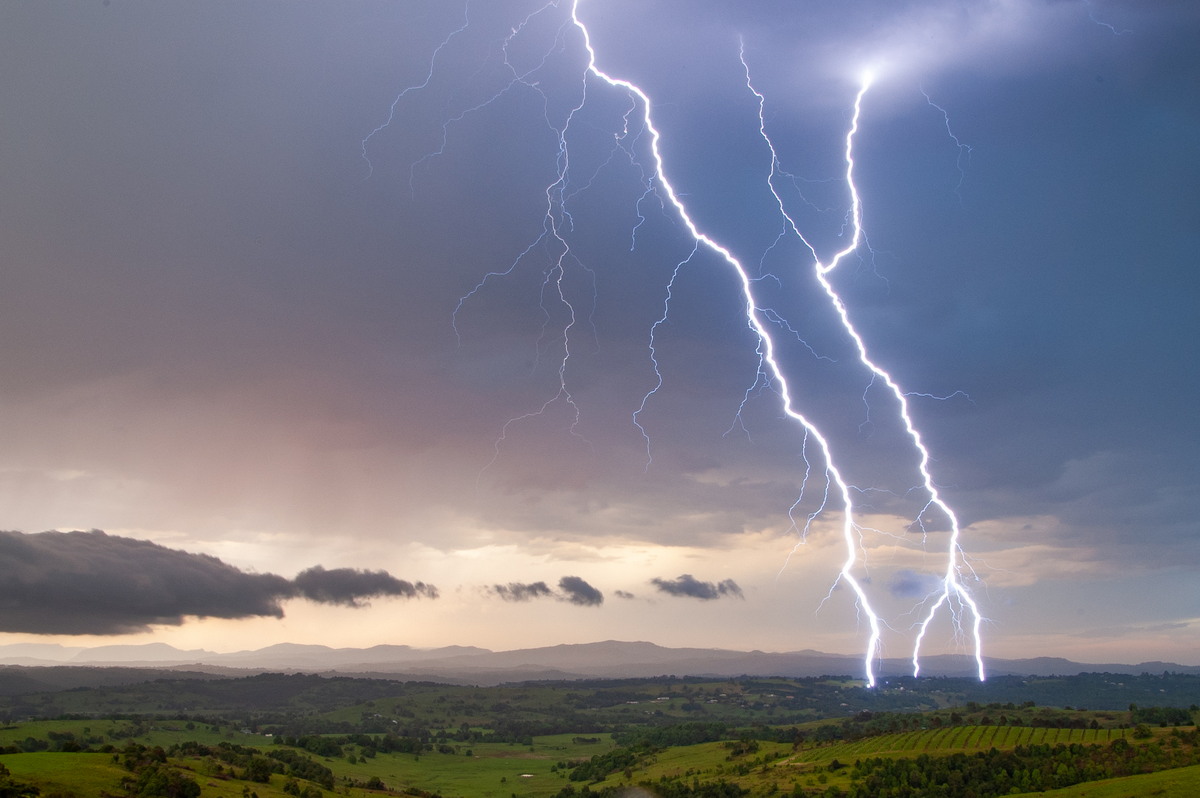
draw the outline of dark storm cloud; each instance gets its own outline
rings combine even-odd
[[[437,588],[422,582],[412,583],[392,576],[384,571],[371,571],[346,568],[327,570],[320,566],[315,566],[298,574],[292,582],[300,595],[316,602],[339,604],[354,607],[362,606],[361,598],[387,596],[438,598]]]
[[[272,574],[248,573],[208,555],[188,553],[149,542],[94,532],[0,533],[0,559],[5,577],[0,581],[0,631],[42,634],[119,634],[146,630],[150,625],[180,625],[186,617],[242,618],[283,616],[282,601],[296,596],[323,603],[360,606],[359,599],[383,595],[436,597],[436,589],[421,583],[414,585],[381,572],[313,568],[304,572],[294,581]]]
[[[603,593],[578,576],[565,576],[560,579],[558,586],[563,598],[573,604],[584,606],[597,606],[603,603]]]
[[[551,588],[544,582],[524,583],[512,582],[505,584],[494,584],[487,590],[505,601],[514,602],[527,602],[535,599],[553,598],[580,606],[600,606],[603,602],[603,593],[578,576],[563,576],[558,583],[558,592]]]
[[[370,139],[371,178],[359,146],[404,86],[421,84],[437,44],[462,24],[463,5],[364,3],[351,12],[307,5],[120,9],[11,4],[0,8],[0,52],[12,156],[2,164],[13,195],[23,196],[0,240],[5,269],[0,335],[23,344],[4,351],[0,401],[19,411],[26,438],[0,452],[0,480],[16,479],[49,441],[67,468],[86,462],[95,485],[153,483],[155,496],[182,497],[197,518],[222,517],[247,491],[294,527],[315,528],[360,507],[364,517],[459,494],[488,455],[477,453],[507,420],[545,402],[524,361],[543,321],[537,294],[545,264],[531,256],[462,307],[459,343],[449,330],[456,301],[486,274],[507,265],[536,237],[557,152],[538,90],[573,108],[579,64],[545,69],[541,90],[519,84],[485,109],[456,119],[437,158],[444,123],[498,87],[493,46],[542,3],[471,4],[471,26],[440,52],[432,82],[397,106],[403,120]],[[976,155],[946,181],[937,167],[957,155],[943,119],[912,86],[882,85],[867,98],[861,164],[872,239],[905,262],[880,258],[879,300],[862,291],[849,303],[872,345],[912,390],[969,391],[978,405],[919,403],[923,430],[968,520],[1064,509],[1057,496],[1044,494],[1070,458],[1087,458],[1108,445],[1151,453],[1149,465],[1093,483],[1101,501],[1123,484],[1171,488],[1174,504],[1154,495],[1145,506],[1177,521],[1153,526],[1164,542],[1190,539],[1177,520],[1194,517],[1194,414],[1186,413],[1195,371],[1165,368],[1156,342],[1195,341],[1194,277],[1170,273],[1195,247],[1154,231],[1159,204],[1126,186],[1155,186],[1168,210],[1160,231],[1185,230],[1193,183],[1175,162],[1195,124],[1193,96],[1195,4],[1110,5],[1097,15],[1132,35],[1111,37],[1080,3],[834,2],[582,3],[607,70],[645,82],[661,108],[668,171],[716,234],[757,263],[779,227],[765,200],[763,150],[736,48],[740,32],[775,131],[831,158],[787,167],[812,179],[834,176],[842,148],[809,145],[799,108],[819,92],[832,132],[840,135],[851,85],[816,77],[878,51],[900,59],[909,43],[942,79],[927,86]],[[693,537],[695,461],[760,473],[752,480],[705,481],[699,525],[733,533],[773,523],[792,500],[796,434],[767,425],[780,414],[769,397],[744,415],[755,446],[742,456],[723,437],[755,349],[739,323],[737,287],[685,269],[661,350],[667,382],[643,414],[655,448],[655,469],[640,485],[642,440],[627,418],[647,392],[645,335],[661,314],[665,285],[681,254],[653,229],[666,215],[650,214],[628,250],[643,183],[621,184],[618,159],[578,167],[581,174],[613,177],[579,186],[579,261],[598,267],[584,297],[606,360],[576,350],[569,375],[583,410],[578,425],[596,449],[576,456],[553,425],[516,424],[500,451],[506,483],[488,473],[478,525],[581,529],[580,502],[624,502],[621,532],[662,543]],[[402,444],[336,469],[346,438],[401,444],[397,430],[435,449],[441,469],[406,502],[370,476],[406,467]],[[1010,53],[1023,34],[1048,55],[1087,49],[1093,59],[1060,75]],[[854,410],[864,382],[840,387],[814,374],[805,403]],[[181,509],[144,502],[96,524],[159,529]],[[46,529],[59,484],[49,478],[13,526]],[[1036,76],[1029,84],[934,66],[983,60]],[[293,454],[268,448],[291,439],[312,455],[312,474],[262,466]],[[177,405],[198,400],[231,414],[179,431]],[[830,437],[847,448],[887,438],[859,435],[863,414],[850,412]],[[880,446],[844,457],[846,470],[900,460]],[[1122,313],[1097,314],[1109,285],[1122,285]],[[512,43],[523,56],[544,52],[533,32]],[[322,485],[297,507],[292,479]],[[611,126],[613,118],[581,118],[575,131]],[[53,314],[56,325],[34,339],[22,334]],[[122,432],[148,413],[163,415],[134,435]],[[187,448],[189,458],[165,458],[165,439]],[[857,484],[909,483],[848,472]],[[1152,39],[1155,54],[1117,61]],[[76,391],[105,389],[98,401],[77,401]],[[889,164],[912,164],[924,184]],[[152,375],[153,392],[126,375]],[[555,357],[536,357],[543,380]],[[1172,390],[1146,391],[1171,374]],[[565,5],[543,15],[565,22]],[[937,212],[950,199],[955,218]]]
[[[704,600],[712,600],[728,596],[743,598],[743,592],[733,579],[726,579],[717,583],[700,581],[690,574],[683,574],[673,580],[668,580],[660,578],[655,578],[650,581],[659,590],[672,596],[689,597]]]
[[[505,601],[516,602],[526,602],[534,599],[553,595],[553,591],[543,581],[528,584],[512,582],[503,585],[499,584],[493,585],[490,590]]]

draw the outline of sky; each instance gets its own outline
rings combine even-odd
[[[0,530],[0,643],[150,643],[228,652],[276,643],[474,645],[499,650],[620,638],[684,647],[868,652],[871,609],[881,620],[880,655],[906,657],[932,611],[923,653],[972,653],[970,597],[979,608],[985,656],[1200,664],[1199,318],[1200,180],[1199,10],[1193,2],[991,0],[701,2],[606,0],[544,2],[203,3],[100,0],[3,4],[0,15]],[[865,367],[817,274],[846,250],[826,276],[873,362],[893,377],[928,455],[929,486],[895,394]],[[747,316],[746,286],[780,368],[773,373]],[[688,219],[738,260],[747,278],[688,232]],[[934,612],[951,550],[956,591]],[[656,145],[641,98],[600,75],[635,84],[650,101]],[[931,506],[930,485],[960,524],[958,551],[948,515]],[[853,499],[850,535],[832,464]],[[853,246],[853,185],[859,200],[862,239]],[[855,100],[869,71],[849,152]]]

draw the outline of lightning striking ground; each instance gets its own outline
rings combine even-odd
[[[651,195],[683,225],[692,241],[690,254],[677,262],[665,290],[661,314],[649,331],[648,349],[654,380],[631,419],[645,441],[647,469],[652,465],[651,436],[640,418],[664,382],[656,349],[658,329],[668,320],[675,283],[683,267],[702,250],[723,261],[738,281],[746,325],[757,342],[758,369],[755,384],[744,394],[743,407],[756,387],[768,388],[778,396],[783,413],[803,431],[802,457],[805,465],[799,497],[787,511],[802,540],[818,518],[839,512],[844,556],[831,590],[840,584],[850,588],[860,617],[869,630],[862,662],[866,681],[874,687],[884,621],[873,607],[857,571],[862,568],[863,534],[874,531],[860,524],[854,497],[865,490],[851,484],[844,475],[836,449],[817,424],[797,404],[774,337],[774,328],[800,338],[780,312],[761,305],[754,288],[758,279],[732,250],[700,227],[667,173],[663,136],[656,125],[650,96],[639,85],[602,69],[588,27],[579,15],[581,0],[550,0],[514,27],[503,48],[511,79],[504,91],[520,85],[543,97],[546,122],[557,140],[556,177],[546,188],[544,218],[540,234],[502,271],[489,272],[459,301],[452,318],[491,280],[505,277],[539,248],[547,250],[542,286],[543,336],[551,319],[547,298],[566,319],[555,331],[557,389],[540,406],[506,421],[496,442],[495,459],[513,424],[544,414],[555,403],[564,402],[572,411],[571,433],[576,434],[581,412],[570,391],[568,377],[573,337],[581,318],[564,284],[569,267],[590,271],[573,254],[568,238],[574,223],[567,206],[570,198],[584,189],[568,192],[572,156],[568,141],[575,120],[588,101],[590,84],[596,81],[628,97],[622,130],[613,133],[613,158],[621,151],[641,170],[644,190],[637,202],[637,222],[631,234],[631,247],[637,247],[637,231],[645,220],[641,207]],[[964,583],[971,571],[962,554],[960,521],[940,493],[930,469],[931,458],[909,410],[908,396],[891,374],[874,361],[831,277],[842,263],[866,247],[861,200],[855,180],[854,144],[860,125],[864,98],[873,83],[871,74],[864,75],[854,97],[852,118],[844,137],[844,184],[849,197],[844,245],[824,259],[789,211],[776,183],[793,177],[783,170],[766,124],[766,98],[754,87],[744,52],[745,85],[758,101],[758,130],[769,159],[764,178],[784,227],[783,234],[801,242],[811,256],[813,274],[870,377],[866,392],[874,384],[884,385],[896,407],[897,419],[916,452],[918,489],[926,499],[912,525],[924,531],[937,515],[951,528],[944,553],[945,565],[937,590],[926,598],[923,618],[917,625],[912,655],[913,675],[920,672],[920,650],[933,620],[944,604],[950,609],[956,631],[960,632],[966,615],[979,677],[984,678],[980,609]],[[577,93],[557,123],[551,119],[550,102],[535,76],[573,29],[580,40],[586,62]],[[535,67],[520,73],[508,60],[508,47],[533,19],[566,6],[570,16],[558,30],[554,43]],[[805,491],[817,467],[823,469],[825,486],[817,507],[797,518]],[[649,162],[642,167],[634,153],[630,137],[644,137]],[[430,84],[429,76],[424,83],[406,90],[393,102],[389,123],[404,95]],[[430,76],[440,50],[467,26],[452,32],[433,55]],[[495,97],[452,118],[447,125],[492,102]],[[820,453],[820,467],[808,458],[810,444]],[[364,158],[367,143],[383,126],[363,140]],[[631,121],[637,118],[638,133],[631,133]]]
[[[733,269],[740,283],[745,301],[746,321],[758,340],[761,364],[769,373],[787,416],[800,424],[821,450],[829,478],[836,486],[844,507],[842,529],[847,552],[837,579],[849,585],[856,597],[859,610],[866,615],[870,633],[865,652],[864,669],[868,685],[875,685],[874,662],[878,654],[881,634],[881,620],[873,609],[864,589],[853,573],[858,557],[858,527],[855,521],[851,488],[837,468],[830,443],[813,422],[795,407],[788,380],[776,356],[774,340],[768,328],[769,320],[757,304],[749,271],[732,252],[700,229],[665,172],[660,133],[654,125],[651,100],[641,88],[629,81],[614,77],[598,67],[596,54],[587,26],[579,19],[577,1],[572,4],[572,21],[580,30],[588,56],[588,72],[615,88],[622,89],[637,97],[642,111],[642,121],[650,136],[650,149],[658,184],[695,241],[718,256]],[[858,248],[862,237],[861,206],[853,179],[852,140],[857,129],[862,96],[870,84],[867,80],[856,98],[854,118],[846,139],[847,179],[851,194],[853,224],[851,242],[826,265],[817,261],[817,272],[824,288],[836,305],[844,323],[855,339],[863,360],[903,398],[899,390],[887,375],[867,360],[865,347],[851,326],[843,304],[825,277],[842,259]],[[919,435],[905,416],[907,428],[919,445]],[[927,485],[932,488],[932,481],[923,467]],[[922,465],[929,459],[925,453]]]
[[[899,416],[919,456],[918,470],[921,477],[921,485],[929,499],[915,521],[924,529],[922,518],[927,510],[940,511],[951,527],[946,555],[947,563],[940,589],[923,621],[919,625],[912,657],[914,677],[920,670],[920,649],[929,626],[941,606],[948,601],[957,600],[970,617],[974,653],[979,679],[985,679],[981,632],[982,616],[976,602],[962,583],[964,566],[961,548],[961,529],[956,514],[941,496],[930,471],[930,455],[912,418],[908,403],[908,395],[888,372],[871,359],[864,340],[852,323],[848,309],[828,277],[846,258],[858,250],[862,241],[862,204],[854,177],[854,141],[859,129],[863,99],[874,80],[873,72],[864,73],[854,102],[852,119],[845,137],[844,152],[846,166],[845,181],[850,197],[851,229],[850,241],[826,262],[822,261],[816,249],[797,227],[774,183],[779,157],[766,130],[765,115],[765,97],[755,89],[743,53],[742,64],[746,71],[746,85],[759,101],[759,131],[769,150],[772,162],[768,182],[781,214],[791,232],[805,244],[813,258],[815,275],[841,321],[844,330],[855,344],[861,363],[888,388],[897,403]],[[847,518],[852,517],[853,509],[848,497],[844,506]],[[848,559],[842,573],[842,578],[853,561]]]

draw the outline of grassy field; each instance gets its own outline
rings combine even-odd
[[[16,778],[37,784],[43,795],[58,793],[66,795],[73,793],[80,796],[98,796],[103,791],[116,792],[120,779],[128,773],[108,755],[72,753],[53,753],[40,752],[34,753],[1,755],[0,760]]]
[[[449,796],[467,796],[471,798],[507,798],[512,795],[545,798],[569,783],[562,773],[552,773],[538,762],[554,763],[553,752],[563,753],[562,741],[546,740],[533,752],[494,750],[482,752],[472,767],[466,770],[449,755],[425,755],[418,760],[400,755],[379,756],[374,768],[359,769],[360,775],[393,775],[397,787],[406,783],[399,780],[405,772],[414,779],[411,784]],[[815,791],[834,785],[848,787],[848,778],[841,773],[828,773],[822,768],[804,768],[803,758],[789,758],[790,748],[768,745],[740,764],[754,763],[747,775],[735,775],[739,762],[726,760],[729,752],[720,742],[670,749],[627,779],[620,773],[597,786],[703,773],[703,778],[723,777],[751,788],[755,795],[790,791],[797,785]],[[84,798],[118,790],[119,781],[128,773],[107,754],[41,753],[0,755],[0,760],[18,778],[39,784],[43,795],[74,795]],[[1137,776],[1086,783],[1063,789],[1025,795],[1043,798],[1192,798],[1200,794],[1200,765]],[[269,785],[216,777],[198,760],[172,760],[172,764],[188,770],[201,786],[203,798],[242,798],[244,787],[263,798],[285,798],[284,779],[276,774]],[[336,793],[353,798],[368,798],[381,793],[339,787]],[[338,766],[339,777],[351,772],[351,768]]]
[[[644,756],[639,762],[592,785],[593,789],[670,778],[732,781],[760,796],[799,788],[818,791],[831,786],[850,787],[850,767],[836,767],[869,758],[911,758],[924,754],[935,757],[1035,744],[1108,744],[1131,733],[1121,728],[1071,729],[986,725],[965,725],[886,734],[853,741],[800,747],[762,740],[751,743],[717,742],[672,747]],[[561,734],[533,737],[531,743],[456,743],[441,752],[368,754],[359,744],[345,744],[341,758],[312,757],[335,773],[339,794],[362,796],[379,794],[343,785],[377,778],[393,791],[409,788],[468,798],[548,798],[569,784],[579,790],[587,782],[569,782],[568,766],[616,748],[610,734]],[[69,734],[82,745],[112,744],[118,751],[129,742],[166,747],[191,739],[213,747],[223,742],[256,748],[265,753],[282,749],[270,738],[198,722],[110,720],[29,721],[0,728],[0,745],[19,745],[31,738],[61,742]],[[119,781],[128,774],[109,754],[40,752],[0,755],[14,776],[37,783],[45,797],[58,793],[84,798],[118,790]],[[1200,768],[1183,768],[1143,777],[1097,782],[1043,795],[1114,797],[1129,795],[1200,796]],[[192,771],[205,796],[241,798],[244,786],[262,798],[282,798],[285,779],[275,774],[269,786],[229,779],[229,768],[217,769],[215,760],[203,758],[174,758],[171,764]],[[1164,737],[1168,730],[1154,729],[1155,736]]]
[[[460,746],[460,753],[380,754],[370,758],[354,757],[358,761],[313,757],[336,773],[341,795],[344,777],[363,784],[375,776],[391,789],[412,787],[449,796],[547,798],[567,784],[566,769],[559,770],[558,764],[587,758],[614,748],[609,735],[593,735],[587,738],[596,742],[576,742],[573,734],[536,737],[533,746],[499,743]],[[129,773],[108,754],[37,752],[0,755],[0,760],[17,778],[37,784],[44,795],[73,793],[81,798],[100,795],[102,791],[116,792],[119,781]],[[172,764],[191,772],[207,798],[241,797],[243,785],[264,798],[283,798],[284,777],[275,775],[270,786],[226,778],[228,773],[218,774],[210,761],[196,758],[172,758]],[[126,729],[128,721],[43,721],[3,730],[8,737],[44,736],[49,732],[94,736],[115,729]],[[187,730],[170,728],[175,724],[163,723],[135,742],[169,747]],[[188,739],[212,738],[206,742],[213,746],[227,738],[197,723]],[[269,752],[273,747],[270,741],[256,735],[238,735],[237,743]],[[379,795],[371,791],[351,789],[351,796]]]
[[[568,783],[565,769],[559,771],[557,763],[590,758],[614,747],[609,735],[596,735],[597,743],[572,743],[573,735],[554,735],[535,738],[532,746],[504,743],[484,743],[460,746],[460,753],[384,754],[352,764],[345,761],[319,760],[341,777],[346,776],[363,783],[374,775],[391,788],[410,786],[450,796],[529,796],[533,798],[552,795]]]
[[[80,798],[91,798],[107,793],[121,795],[120,783],[129,773],[109,755],[89,753],[55,753],[40,753],[0,755],[0,762],[7,766],[15,778],[38,785],[42,796],[76,796]],[[275,775],[269,785],[216,777],[194,760],[176,759],[170,763],[194,778],[201,787],[202,798],[244,798],[243,787],[262,798],[291,798],[283,789],[285,778]],[[352,790],[343,794],[358,798],[380,795],[378,793],[361,790]]]

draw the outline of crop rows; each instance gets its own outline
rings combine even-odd
[[[914,756],[923,753],[935,754],[990,749],[1010,749],[1020,745],[1043,744],[1096,743],[1105,744],[1114,739],[1126,735],[1122,729],[1064,729],[1034,727],[993,726],[961,726],[883,735],[812,750],[804,758],[816,761],[829,761],[833,759],[848,762],[865,757],[887,755]]]

